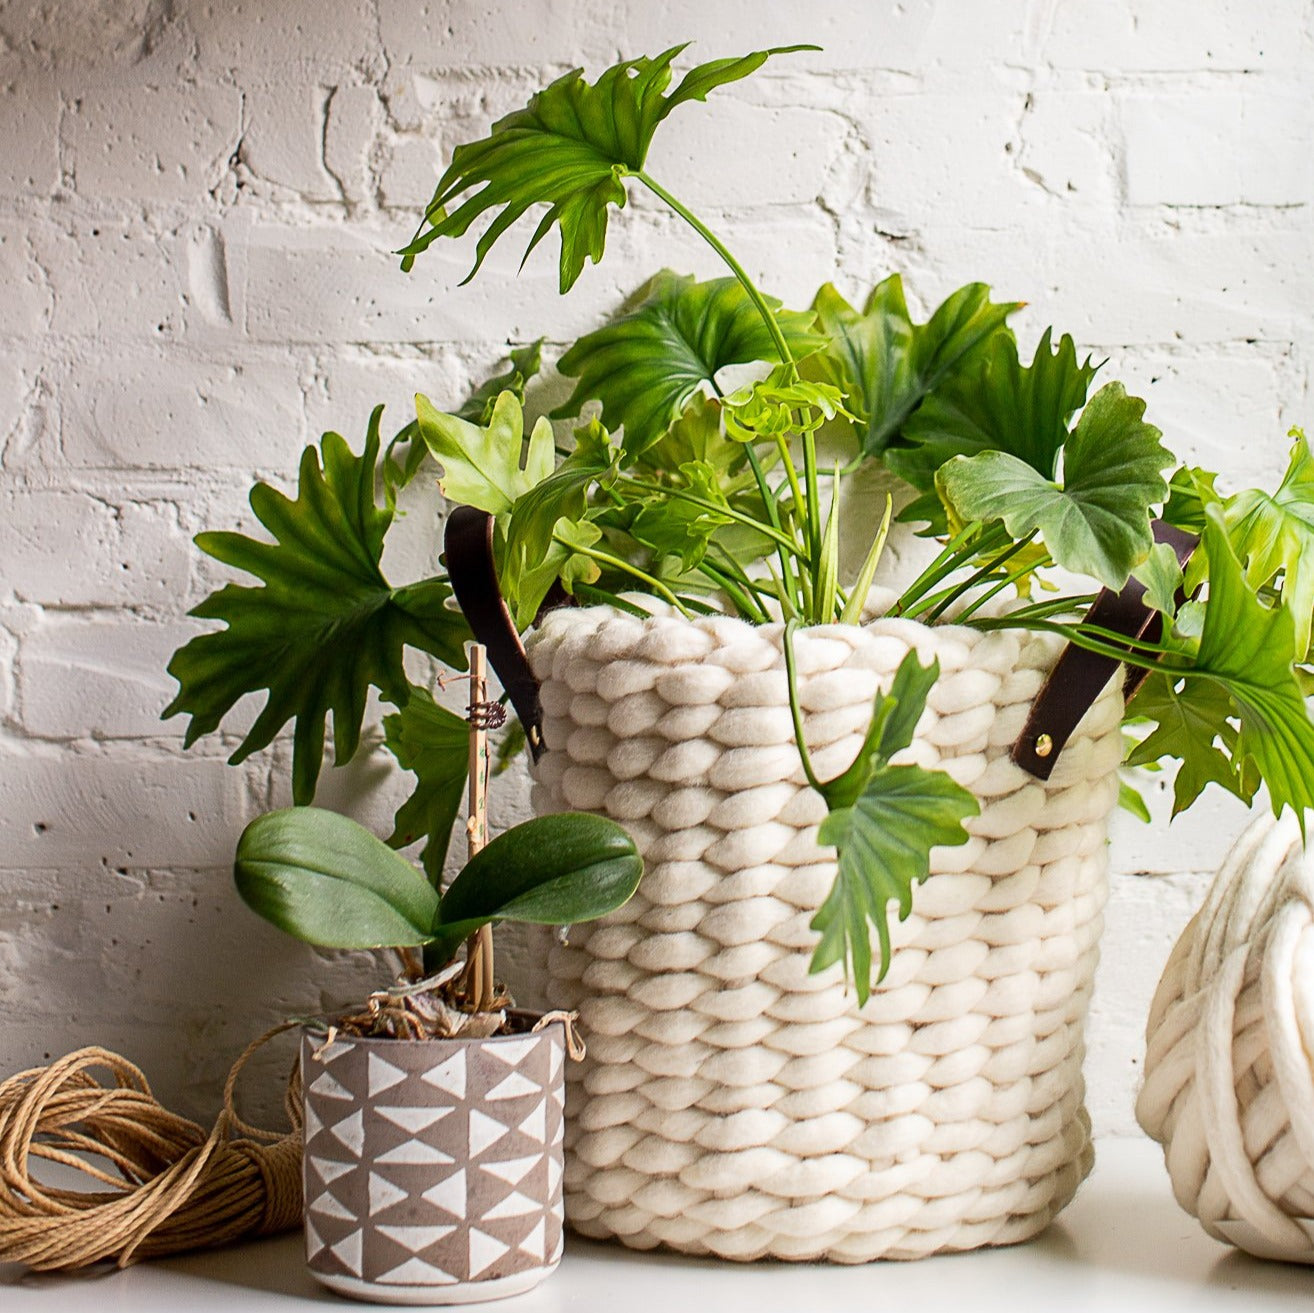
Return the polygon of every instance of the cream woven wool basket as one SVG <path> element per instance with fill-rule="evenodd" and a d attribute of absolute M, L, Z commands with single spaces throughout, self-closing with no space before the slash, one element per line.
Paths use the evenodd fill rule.
<path fill-rule="evenodd" d="M 536 767 L 535 810 L 598 810 L 627 825 L 648 867 L 636 897 L 605 921 L 578 927 L 547 955 L 552 1005 L 579 1010 L 589 1037 L 589 1059 L 572 1067 L 568 1107 L 567 1219 L 581 1234 L 728 1258 L 863 1261 L 1018 1242 L 1040 1231 L 1069 1200 L 1092 1164 L 1082 1076 L 1083 1034 L 1106 892 L 1106 821 L 1116 801 L 1122 698 L 1113 680 L 1083 719 L 1046 784 L 1023 772 L 1008 755 L 1059 647 L 1052 639 L 886 619 L 800 631 L 796 643 L 806 732 L 820 778 L 837 775 L 856 755 L 877 688 L 886 688 L 909 648 L 942 668 L 906 760 L 944 768 L 982 801 L 967 845 L 933 852 L 931 879 L 916 890 L 914 915 L 896 927 L 890 974 L 861 1011 L 837 968 L 810 976 L 811 918 L 833 882 L 836 866 L 815 840 L 825 804 L 805 784 L 794 743 L 778 625 L 755 627 L 732 617 L 639 619 L 605 607 L 551 612 L 527 644 L 541 693 L 547 751 Z"/>
<path fill-rule="evenodd" d="M 1263 814 L 1243 834 L 1220 869 L 1204 903 L 1183 932 L 1166 965 L 1149 1015 L 1144 1085 L 1136 1106 L 1141 1128 L 1162 1144 L 1176 1199 L 1212 1236 L 1261 1256 L 1314 1264 L 1314 858 L 1306 854 L 1296 819 L 1288 812 L 1279 820 Z"/>

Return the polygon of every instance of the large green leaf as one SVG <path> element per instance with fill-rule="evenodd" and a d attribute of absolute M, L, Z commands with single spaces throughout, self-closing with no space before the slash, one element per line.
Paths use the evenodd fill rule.
<path fill-rule="evenodd" d="M 1070 418 L 1085 404 L 1089 385 L 1097 370 L 1088 359 L 1079 364 L 1072 338 L 1064 335 L 1056 348 L 1051 345 L 1051 330 L 1044 331 L 1029 366 L 1023 366 L 1011 333 L 994 332 L 972 357 L 969 368 L 959 371 L 909 418 L 898 445 L 886 456 L 891 468 L 924 492 L 933 489 L 935 472 L 950 458 L 992 450 L 1008 452 L 1047 478 L 1054 477 L 1059 452 L 1067 438 Z"/>
<path fill-rule="evenodd" d="M 1108 587 L 1121 589 L 1133 567 L 1146 558 L 1153 544 L 1149 509 L 1163 500 L 1168 488 L 1160 472 L 1172 462 L 1171 454 L 1159 444 L 1160 431 L 1143 422 L 1144 402 L 1127 395 L 1121 384 L 1109 383 L 1092 397 L 1063 448 L 1063 483 L 1061 487 L 1016 456 L 1002 451 L 986 451 L 971 457 L 958 456 L 942 466 L 935 477 L 944 502 L 963 522 L 1002 520 L 1011 535 L 1019 540 L 1039 531 L 1054 561 L 1064 568 L 1095 577 Z"/>
<path fill-rule="evenodd" d="M 968 836 L 961 822 L 980 811 L 975 798 L 943 771 L 929 771 L 915 765 L 889 765 L 889 757 L 909 745 L 938 671 L 938 662 L 922 668 L 911 651 L 900 665 L 889 693 L 877 693 L 865 742 L 851 767 L 819 789 L 831 810 L 819 829 L 818 842 L 837 848 L 837 874 L 834 886 L 810 924 L 821 935 L 809 968 L 815 973 L 838 961 L 851 965 L 860 1004 L 865 1002 L 870 994 L 872 958 L 869 924 L 875 925 L 882 954 L 878 979 L 884 977 L 890 961 L 889 903 L 896 900 L 901 920 L 910 914 L 914 884 L 927 878 L 931 848 L 963 844 Z M 792 651 L 787 647 L 793 697 Z"/>
<path fill-rule="evenodd" d="M 312 807 L 298 807 L 264 814 L 248 824 L 239 841 L 235 859 L 235 880 L 241 897 L 261 916 L 292 936 L 321 947 L 356 949 L 415 946 L 427 943 L 439 903 L 437 892 L 413 866 L 354 821 L 332 812 Z"/>
<path fill-rule="evenodd" d="M 394 848 L 406 847 L 423 837 L 422 866 L 435 887 L 441 875 L 453 827 L 464 794 L 468 769 L 469 726 L 465 719 L 439 705 L 425 688 L 412 687 L 409 699 L 400 711 L 384 718 L 385 743 L 400 765 L 418 778 L 414 791 L 396 812 L 393 833 L 387 842 Z"/>
<path fill-rule="evenodd" d="M 685 47 L 681 44 L 655 56 L 620 61 L 590 85 L 576 68 L 533 96 L 527 107 L 497 120 L 486 138 L 456 147 L 451 164 L 438 183 L 419 232 L 403 253 L 403 269 L 439 237 L 461 237 L 485 212 L 496 212 L 478 241 L 472 277 L 498 238 L 533 206 L 549 205 L 529 243 L 526 257 L 555 224 L 561 233 L 560 287 L 563 294 L 575 283 L 587 258 L 597 262 L 603 254 L 609 207 L 625 205 L 624 176 L 642 171 L 656 126 L 680 103 L 704 99 L 713 89 L 750 75 L 772 55 L 816 47 L 794 46 L 758 51 L 742 57 L 717 60 L 691 69 L 669 96 L 664 94 L 671 81 L 671 64 Z"/>
<path fill-rule="evenodd" d="M 713 468 L 704 462 L 687 460 L 675 473 L 679 482 L 673 485 L 691 499 L 655 495 L 646 502 L 631 522 L 629 531 L 634 539 L 655 551 L 659 558 L 668 555 L 679 556 L 684 571 L 694 569 L 705 555 L 710 541 L 720 529 L 734 522 L 724 511 L 729 507 Z"/>
<path fill-rule="evenodd" d="M 835 384 L 847 397 L 847 407 L 856 417 L 854 429 L 864 456 L 879 456 L 889 447 L 924 400 L 974 363 L 987 343 L 998 337 L 1013 341 L 1004 320 L 1021 306 L 1016 303 L 991 304 L 986 284 L 968 284 L 945 300 L 926 324 L 914 324 L 907 308 L 901 277 L 896 273 L 874 287 L 860 315 L 829 283 L 820 288 L 813 305 L 819 326 L 829 339 L 827 347 L 808 361 L 804 372 L 810 377 Z"/>
<path fill-rule="evenodd" d="M 181 687 L 163 715 L 191 714 L 185 744 L 213 731 L 244 694 L 268 689 L 266 703 L 231 760 L 235 764 L 266 745 L 294 718 L 293 797 L 301 804 L 313 798 L 323 756 L 326 716 L 332 712 L 336 763 L 348 761 L 357 749 L 368 689 L 372 685 L 397 706 L 405 703 L 410 687 L 403 670 L 402 651 L 408 644 L 462 669 L 468 630 L 461 616 L 444 607 L 451 590 L 437 579 L 400 589 L 391 588 L 378 566 L 392 510 L 376 506 L 374 490 L 382 406 L 373 413 L 363 454 L 357 458 L 338 434 L 323 435 L 323 470 L 314 446 L 303 452 L 296 501 L 259 482 L 249 496 L 255 515 L 276 541 L 268 544 L 231 532 L 202 533 L 196 540 L 202 552 L 264 581 L 261 587 L 226 586 L 197 605 L 191 615 L 225 622 L 227 629 L 198 636 L 174 654 L 168 668 Z"/>
<path fill-rule="evenodd" d="M 523 438 L 523 409 L 520 401 L 511 390 L 498 395 L 486 427 L 437 410 L 423 394 L 415 397 L 420 436 L 444 470 L 438 485 L 447 499 L 501 516 L 509 511 L 517 498 L 551 474 L 556 461 L 551 425 L 542 417 L 535 425 L 526 448 Z"/>
<path fill-rule="evenodd" d="M 557 363 L 561 373 L 578 380 L 571 397 L 553 413 L 558 417 L 578 414 L 586 400 L 602 402 L 602 420 L 613 432 L 624 426 L 624 451 L 633 458 L 660 439 L 697 391 L 709 385 L 725 366 L 761 361 L 779 362 L 779 352 L 764 322 L 738 280 L 728 277 L 702 282 L 663 269 L 641 289 L 639 305 L 607 325 L 580 338 Z M 818 348 L 825 340 L 811 332 L 812 314 L 782 311 L 778 300 L 765 298 L 796 358 Z"/>
<path fill-rule="evenodd" d="M 1253 488 L 1230 497 L 1224 508 L 1230 541 L 1244 567 L 1248 582 L 1257 589 L 1281 576 L 1281 595 L 1294 621 L 1296 653 L 1302 660 L 1310 647 L 1311 613 L 1314 609 L 1314 461 L 1305 435 L 1299 429 L 1291 431 L 1295 439 L 1286 473 L 1276 493 L 1270 494 Z"/>
<path fill-rule="evenodd" d="M 634 893 L 642 874 L 642 862 L 633 841 L 620 825 L 606 818 L 584 813 L 561 813 L 523 822 L 495 838 L 465 866 L 443 895 L 434 929 L 439 952 L 454 952 L 462 940 L 490 921 L 509 920 L 549 925 L 566 925 L 593 919 L 618 908 Z"/>

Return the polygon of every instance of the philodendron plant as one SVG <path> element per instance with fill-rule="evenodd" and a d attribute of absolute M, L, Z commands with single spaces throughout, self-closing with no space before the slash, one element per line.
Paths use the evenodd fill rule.
<path fill-rule="evenodd" d="M 293 721 L 295 800 L 312 800 L 330 710 L 338 764 L 356 752 L 369 685 L 398 709 L 384 720 L 387 745 L 418 780 L 390 842 L 426 841 L 425 866 L 439 868 L 464 773 L 452 720 L 402 670 L 407 646 L 459 667 L 466 631 L 444 574 L 394 588 L 378 568 L 398 490 L 434 461 L 444 497 L 494 515 L 499 583 L 520 628 L 530 625 L 551 588 L 641 614 L 645 592 L 691 616 L 723 610 L 755 623 L 786 622 L 786 653 L 797 625 L 861 622 L 894 508 L 883 493 L 865 504 L 850 477 L 878 464 L 906 486 L 899 517 L 939 544 L 934 558 L 889 612 L 924 622 L 1048 632 L 1149 674 L 1128 708 L 1130 765 L 1176 759 L 1175 810 L 1189 806 L 1211 782 L 1249 801 L 1264 783 L 1275 811 L 1314 805 L 1314 731 L 1304 701 L 1314 589 L 1314 460 L 1299 433 L 1280 489 L 1223 493 L 1211 472 L 1179 465 L 1121 383 L 1093 388 L 1100 365 L 1081 358 L 1071 337 L 1046 330 L 1027 363 L 1007 322 L 1018 304 L 992 302 L 987 286 L 969 283 L 916 323 L 897 273 L 877 282 L 858 311 L 827 283 L 803 312 L 764 294 L 714 233 L 645 168 L 649 145 L 668 114 L 788 52 L 772 49 L 695 66 L 670 90 L 679 48 L 614 65 L 592 83 L 571 71 L 454 153 L 402 264 L 485 221 L 472 269 L 528 210 L 541 213 L 525 255 L 555 229 L 563 294 L 603 252 L 609 218 L 635 188 L 646 190 L 722 258 L 729 275 L 708 281 L 661 270 L 614 319 L 574 342 L 555 363 L 575 389 L 550 417 L 532 415 L 525 384 L 541 365 L 538 344 L 515 349 L 508 369 L 451 412 L 420 396 L 416 414 L 385 447 L 376 409 L 359 456 L 335 433 L 305 452 L 295 501 L 257 484 L 251 503 L 275 544 L 226 533 L 200 536 L 202 551 L 262 579 L 262 588 L 224 587 L 193 613 L 228 626 L 190 641 L 169 666 L 182 687 L 167 713 L 191 713 L 188 742 L 216 729 L 241 695 L 267 688 L 268 702 L 232 758 L 241 761 Z M 839 852 L 836 886 L 815 917 L 814 970 L 842 960 L 868 995 L 873 925 L 887 966 L 889 902 L 905 916 L 933 845 L 960 842 L 976 801 L 943 773 L 890 762 L 909 740 L 937 671 L 910 659 L 877 703 L 861 753 L 837 780 L 817 780 L 807 755 L 796 694 L 791 690 L 803 767 L 831 810 L 818 839 Z M 1098 586 L 1121 590 L 1135 578 L 1158 621 L 1133 639 L 1084 618 Z M 840 513 L 850 534 L 865 523 L 871 547 L 852 579 L 840 576 Z M 1153 517 L 1200 539 L 1186 566 L 1152 535 Z M 731 366 L 755 380 L 727 391 Z"/>
<path fill-rule="evenodd" d="M 503 921 L 564 926 L 594 919 L 620 907 L 637 889 L 643 864 L 629 835 L 613 821 L 585 813 L 563 813 L 524 822 L 500 834 L 473 856 L 444 890 L 357 822 L 334 812 L 306 805 L 262 814 L 250 823 L 241 836 L 234 861 L 237 890 L 251 908 L 280 929 L 305 942 L 325 948 L 420 950 L 422 963 L 396 996 L 423 1000 L 382 1021 L 414 1022 L 420 1034 L 469 1034 L 472 1026 L 485 1032 L 503 1023 L 501 1014 L 509 1000 L 495 982 L 491 939 L 486 928 Z M 459 964 L 459 949 L 467 942 L 473 948 Z"/>

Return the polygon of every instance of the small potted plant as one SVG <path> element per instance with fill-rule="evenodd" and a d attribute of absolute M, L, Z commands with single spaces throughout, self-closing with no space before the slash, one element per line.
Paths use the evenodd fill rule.
<path fill-rule="evenodd" d="M 1016 308 L 972 282 L 917 323 L 895 273 L 881 278 L 858 311 L 827 283 L 803 312 L 766 295 L 716 234 L 645 167 L 650 143 L 668 115 L 787 52 L 762 51 L 694 66 L 672 85 L 679 47 L 610 67 L 591 83 L 575 69 L 455 152 L 402 264 L 482 223 L 473 272 L 519 218 L 540 214 L 528 248 L 557 231 L 563 294 L 603 252 L 609 217 L 639 187 L 721 256 L 729 276 L 705 281 L 661 270 L 612 321 L 579 338 L 555 363 L 576 388 L 553 416 L 530 417 L 537 345 L 451 412 L 426 400 L 385 447 L 376 410 L 359 457 L 335 434 L 305 452 L 295 501 L 258 484 L 251 504 L 278 543 L 206 533 L 202 550 L 265 581 L 262 589 L 223 588 L 194 612 L 228 627 L 192 640 L 171 662 L 190 741 L 216 728 L 243 693 L 268 688 L 268 702 L 233 759 L 261 748 L 294 719 L 294 796 L 311 801 L 332 710 L 338 762 L 355 753 L 369 684 L 395 705 L 386 740 L 418 787 L 398 815 L 394 844 L 431 834 L 455 749 L 401 668 L 405 646 L 459 663 L 467 627 L 451 607 L 454 566 L 429 579 L 394 588 L 377 564 L 399 490 L 433 462 L 454 526 L 477 516 L 490 544 L 486 570 L 462 599 L 482 632 L 501 594 L 514 630 L 495 663 L 530 739 L 536 810 L 596 810 L 626 824 L 650 868 L 634 903 L 547 956 L 557 999 L 584 1007 L 596 1041 L 572 1097 L 567 1213 L 585 1233 L 732 1257 L 868 1259 L 1012 1242 L 1038 1232 L 1068 1200 L 1092 1162 L 1079 1066 L 1106 881 L 1105 832 L 1127 765 L 1176 760 L 1175 811 L 1215 784 L 1250 801 L 1263 784 L 1276 811 L 1314 806 L 1314 729 L 1303 701 L 1314 589 L 1314 467 L 1302 436 L 1279 490 L 1224 493 L 1210 472 L 1177 464 L 1137 400 L 1048 330 L 1027 362 L 1007 321 Z M 898 594 L 877 583 L 895 500 L 854 478 L 875 468 L 896 479 L 899 518 L 930 539 L 927 568 Z M 857 566 L 841 571 L 841 538 L 860 536 Z"/>
<path fill-rule="evenodd" d="M 562 1148 L 565 1058 L 579 1055 L 571 1015 L 518 1012 L 494 974 L 491 925 L 501 920 L 564 926 L 612 912 L 632 896 L 643 866 L 625 830 L 601 816 L 563 814 L 524 822 L 483 844 L 484 726 L 472 728 L 471 858 L 444 890 L 354 820 L 310 806 L 264 813 L 248 825 L 238 845 L 234 871 L 240 894 L 254 910 L 284 931 L 319 947 L 399 949 L 408 967 L 396 985 L 372 994 L 363 1007 L 302 1030 L 304 1216 L 308 1269 L 326 1287 L 373 1302 L 440 1304 L 475 1302 L 515 1294 L 534 1286 L 558 1265 L 562 1246 Z"/>

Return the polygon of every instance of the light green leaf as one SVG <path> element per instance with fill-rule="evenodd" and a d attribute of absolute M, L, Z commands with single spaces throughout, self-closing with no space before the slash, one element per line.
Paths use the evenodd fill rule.
<path fill-rule="evenodd" d="M 711 90 L 749 75 L 772 55 L 816 47 L 792 46 L 754 52 L 743 57 L 713 61 L 690 70 L 671 95 L 663 95 L 671 80 L 671 64 L 685 47 L 675 46 L 656 57 L 627 60 L 608 69 L 591 85 L 576 68 L 533 96 L 527 107 L 497 120 L 486 138 L 457 147 L 427 209 L 420 231 L 403 252 L 403 269 L 439 237 L 461 237 L 486 211 L 496 213 L 478 241 L 472 277 L 498 238 L 533 206 L 548 205 L 525 253 L 526 257 L 555 224 L 561 233 L 560 288 L 563 294 L 575 283 L 587 259 L 600 260 L 604 250 L 609 206 L 625 205 L 624 176 L 641 171 L 656 127 L 679 103 L 704 99 Z"/>
<path fill-rule="evenodd" d="M 853 806 L 832 811 L 819 828 L 819 843 L 837 847 L 837 882 L 810 924 L 822 935 L 811 961 L 811 970 L 820 971 L 834 962 L 851 960 L 859 1003 L 865 1003 L 870 992 L 872 960 L 869 923 L 876 925 L 882 959 L 877 980 L 885 976 L 891 956 L 887 905 L 895 900 L 902 920 L 911 912 L 913 885 L 928 878 L 930 850 L 938 845 L 955 846 L 967 841 L 962 821 L 980 811 L 974 797 L 944 773 L 913 766 L 879 765 L 869 775 Z"/>
<path fill-rule="evenodd" d="M 606 914 L 625 903 L 637 887 L 644 867 L 633 841 L 620 825 L 606 818 L 590 814 L 566 812 L 529 820 L 499 835 L 470 860 L 442 897 L 435 926 L 436 942 L 441 952 L 454 953 L 459 944 L 479 927 L 493 921 L 507 920 L 550 925 L 577 924 Z"/>
<path fill-rule="evenodd" d="M 1127 811 L 1145 824 L 1150 824 L 1152 820 L 1151 814 L 1143 796 L 1137 789 L 1126 777 L 1125 772 L 1119 779 L 1119 789 L 1118 804 L 1121 809 Z"/>
<path fill-rule="evenodd" d="M 927 397 L 971 366 L 987 342 L 998 336 L 1013 340 L 1004 323 L 1020 304 L 992 304 L 985 284 L 968 284 L 945 300 L 926 324 L 914 324 L 907 308 L 901 278 L 896 273 L 874 287 L 860 315 L 830 284 L 823 285 L 812 304 L 829 345 L 805 363 L 804 372 L 810 378 L 836 385 L 846 397 L 846 405 L 855 417 L 854 430 L 864 456 L 880 456 L 901 433 L 905 424 Z"/>
<path fill-rule="evenodd" d="M 661 438 L 689 401 L 727 366 L 758 361 L 777 362 L 780 355 L 759 313 L 738 281 L 730 277 L 701 282 L 663 269 L 646 284 L 637 307 L 602 328 L 580 338 L 558 362 L 559 372 L 578 381 L 570 398 L 552 414 L 557 417 L 576 415 L 587 400 L 601 401 L 603 422 L 612 432 L 624 428 L 623 446 L 628 456 L 636 457 Z M 782 311 L 776 298 L 765 297 L 796 357 L 818 348 L 823 340 L 811 332 L 811 314 Z"/>
<path fill-rule="evenodd" d="M 335 813 L 311 807 L 298 807 L 264 814 L 250 823 L 240 837 L 235 859 L 235 878 L 240 895 L 258 914 L 292 936 L 320 947 L 354 949 L 418 946 L 427 941 L 440 902 L 437 893 L 413 866 L 357 823 Z"/>
<path fill-rule="evenodd" d="M 497 400 L 503 392 L 511 392 L 523 407 L 526 383 L 540 372 L 542 365 L 541 352 L 542 338 L 521 348 L 512 348 L 509 354 L 510 367 L 502 373 L 488 378 L 474 389 L 455 413 L 457 417 L 477 425 L 486 426 L 490 423 Z"/>
<path fill-rule="evenodd" d="M 1183 573 L 1174 549 L 1166 543 L 1156 543 L 1145 560 L 1132 571 L 1132 576 L 1145 586 L 1144 603 L 1170 619 L 1176 616 L 1177 606 L 1176 596 L 1183 585 Z"/>
<path fill-rule="evenodd" d="M 1055 478 L 1058 454 L 1067 438 L 1069 420 L 1085 402 L 1089 385 L 1096 371 L 1089 359 L 1079 364 L 1073 339 L 1065 335 L 1053 349 L 1050 329 L 1045 330 L 1029 366 L 1022 366 L 1012 333 L 994 331 L 962 367 L 908 419 L 899 440 L 886 457 L 889 467 L 924 493 L 933 489 L 935 473 L 950 459 L 990 451 L 1006 451 L 1047 479 Z M 910 510 L 902 519 L 919 518 Z M 939 511 L 932 498 L 927 504 Z"/>
<path fill-rule="evenodd" d="M 551 474 L 556 461 L 552 426 L 542 417 L 535 426 L 524 452 L 522 403 L 508 390 L 497 397 L 488 426 L 480 427 L 456 416 L 437 411 L 423 394 L 416 397 L 417 415 L 421 437 L 444 471 L 439 482 L 441 491 L 449 500 L 500 516 L 509 511 L 517 498 Z"/>
<path fill-rule="evenodd" d="M 734 440 L 747 443 L 763 440 L 789 440 L 797 435 L 816 432 L 824 423 L 837 417 L 853 418 L 844 407 L 842 393 L 833 385 L 796 378 L 791 367 L 779 365 L 765 378 L 744 386 L 724 400 L 723 413 L 727 435 Z"/>
<path fill-rule="evenodd" d="M 648 470 L 664 474 L 690 461 L 702 462 L 714 469 L 718 482 L 728 494 L 752 483 L 753 477 L 747 466 L 744 446 L 725 437 L 721 425 L 722 406 L 718 399 L 695 393 L 678 416 L 661 436 L 637 456 L 637 464 Z"/>
<path fill-rule="evenodd" d="M 659 558 L 669 555 L 680 556 L 683 571 L 693 570 L 705 555 L 709 542 L 719 529 L 732 523 L 732 519 L 718 510 L 728 505 L 712 466 L 700 461 L 688 461 L 678 468 L 679 481 L 674 485 L 698 498 L 701 503 L 673 497 L 654 496 L 645 503 L 631 522 L 629 532 L 634 539 L 655 551 Z"/>
<path fill-rule="evenodd" d="M 1182 466 L 1175 471 L 1169 482 L 1169 496 L 1160 515 L 1165 522 L 1185 531 L 1201 535 L 1206 521 L 1205 508 L 1209 505 L 1222 504 L 1222 498 L 1214 486 L 1218 474 L 1198 467 Z"/>
<path fill-rule="evenodd" d="M 553 584 L 559 581 L 569 594 L 577 583 L 591 584 L 600 577 L 601 571 L 596 561 L 583 550 L 594 547 L 602 537 L 601 530 L 589 520 L 572 521 L 564 517 L 553 526 L 553 536 L 543 556 L 536 561 L 527 562 L 512 588 L 504 588 L 517 628 L 522 632 L 531 625 Z"/>
<path fill-rule="evenodd" d="M 266 703 L 230 761 L 236 763 L 268 745 L 289 720 L 294 720 L 293 797 L 301 804 L 313 798 L 323 756 L 326 716 L 333 715 L 335 761 L 341 765 L 356 752 L 369 686 L 377 687 L 385 699 L 402 706 L 410 695 L 401 655 L 408 644 L 462 669 L 468 629 L 459 613 L 445 609 L 450 587 L 436 579 L 393 590 L 378 566 L 392 511 L 374 504 L 381 406 L 372 415 L 364 452 L 355 457 L 341 437 L 330 432 L 322 438 L 323 469 L 314 447 L 307 447 L 302 458 L 295 501 L 259 482 L 249 498 L 258 520 L 277 540 L 268 544 L 231 532 L 203 533 L 196 540 L 203 553 L 263 580 L 261 588 L 227 584 L 191 611 L 192 616 L 223 621 L 228 628 L 196 637 L 174 654 L 168 668 L 181 687 L 163 715 L 191 714 L 185 745 L 214 730 L 244 694 L 268 689 Z"/>
<path fill-rule="evenodd" d="M 1025 538 L 1038 530 L 1057 565 L 1096 578 L 1110 588 L 1121 589 L 1133 567 L 1146 557 L 1153 544 L 1149 508 L 1162 501 L 1168 489 L 1160 473 L 1172 460 L 1159 442 L 1160 432 L 1142 421 L 1144 401 L 1127 396 L 1121 384 L 1109 383 L 1092 397 L 1064 448 L 1064 483 L 1060 488 L 1017 457 L 1000 451 L 987 451 L 973 457 L 956 457 L 938 470 L 936 481 L 946 505 L 962 522 L 1001 520 L 1015 539 Z"/>
<path fill-rule="evenodd" d="M 427 840 L 420 860 L 431 882 L 437 885 L 450 842 L 451 833 L 467 783 L 469 730 L 466 720 L 436 703 L 428 690 L 412 686 L 410 698 L 400 712 L 384 717 L 385 743 L 403 769 L 413 772 L 418 779 L 414 791 L 395 813 L 394 830 L 387 842 L 394 848 L 405 847 L 422 838 Z"/>
<path fill-rule="evenodd" d="M 1240 492 L 1226 502 L 1224 512 L 1230 541 L 1245 570 L 1247 582 L 1255 589 L 1275 581 L 1280 576 L 1281 596 L 1294 621 L 1296 652 L 1302 659 L 1310 647 L 1311 615 L 1314 610 L 1314 460 L 1304 433 L 1293 428 L 1294 443 L 1286 473 L 1277 491 L 1271 495 L 1255 488 Z"/>

